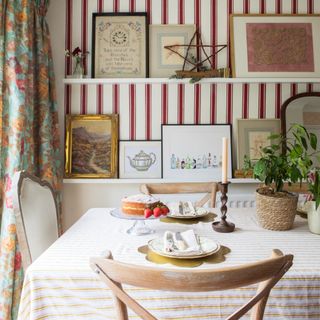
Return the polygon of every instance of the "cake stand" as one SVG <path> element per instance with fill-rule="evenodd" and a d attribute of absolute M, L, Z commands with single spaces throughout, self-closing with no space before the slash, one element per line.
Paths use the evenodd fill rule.
<path fill-rule="evenodd" d="M 146 218 L 143 216 L 138 216 L 130 215 L 123 213 L 121 209 L 119 208 L 115 208 L 110 211 L 110 214 L 114 217 L 121 219 L 131 220 L 134 221 L 133 225 L 125 232 L 131 235 L 136 235 L 136 236 L 152 234 L 156 231 L 150 228 L 145 224 L 145 220 L 156 219 L 154 216 L 148 217 L 150 218 Z"/>

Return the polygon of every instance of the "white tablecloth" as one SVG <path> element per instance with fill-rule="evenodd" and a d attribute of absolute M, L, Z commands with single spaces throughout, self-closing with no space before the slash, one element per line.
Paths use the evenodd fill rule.
<path fill-rule="evenodd" d="M 156 234 L 145 236 L 128 236 L 125 231 L 131 225 L 132 221 L 118 219 L 111 216 L 108 209 L 100 208 L 90 210 L 38 259 L 27 269 L 21 301 L 19 319 L 39 320 L 44 319 L 115 319 L 112 298 L 105 284 L 100 282 L 89 266 L 89 257 L 100 255 L 103 250 L 110 249 L 117 260 L 157 267 L 160 266 L 145 260 L 145 255 L 137 252 L 138 247 L 146 244 L 148 240 L 161 235 L 167 230 L 183 231 L 192 227 L 200 235 L 207 236 L 232 249 L 225 262 L 214 265 L 205 264 L 197 268 L 217 268 L 255 261 L 270 256 L 272 248 L 277 248 L 286 253 L 294 253 L 294 265 L 273 290 L 269 299 L 265 314 L 265 319 L 320 319 L 320 236 L 309 233 L 306 220 L 297 216 L 293 230 L 280 232 L 261 229 L 256 222 L 254 209 L 229 209 L 229 220 L 235 222 L 237 228 L 234 233 L 222 234 L 212 231 L 211 223 L 200 223 L 193 225 L 171 224 L 149 219 L 146 223 L 157 230 Z M 137 288 L 128 288 L 128 292 L 159 319 L 223 319 L 255 293 L 255 287 L 220 292 L 200 293 L 170 293 Z M 172 267 L 170 264 L 161 267 Z M 131 313 L 133 319 L 138 318 Z"/>

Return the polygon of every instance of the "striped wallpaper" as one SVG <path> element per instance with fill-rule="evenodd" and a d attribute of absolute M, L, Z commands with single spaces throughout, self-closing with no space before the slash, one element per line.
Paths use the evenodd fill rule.
<path fill-rule="evenodd" d="M 280 104 L 294 94 L 309 91 L 320 91 L 320 84 L 202 84 L 118 84 L 96 85 L 65 85 L 65 113 L 82 114 L 100 114 L 113 112 L 120 114 L 120 139 L 144 139 L 148 140 L 161 138 L 161 123 L 194 124 L 234 123 L 237 118 L 280 118 Z M 149 24 L 182 24 L 194 23 L 200 28 L 204 43 L 219 44 L 229 43 L 229 14 L 234 13 L 320 13 L 320 0 L 315 0 L 66 0 L 66 30 L 65 47 L 70 50 L 79 45 L 84 50 L 91 50 L 91 32 L 92 12 L 149 12 Z M 215 63 L 217 67 L 230 66 L 230 51 L 225 49 L 218 57 Z M 70 58 L 66 58 L 65 65 L 65 74 L 71 74 L 73 66 Z M 90 55 L 86 65 L 87 72 L 91 74 Z"/>

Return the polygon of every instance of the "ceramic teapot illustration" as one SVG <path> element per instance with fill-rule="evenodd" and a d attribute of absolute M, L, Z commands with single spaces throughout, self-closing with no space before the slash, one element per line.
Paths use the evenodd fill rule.
<path fill-rule="evenodd" d="M 130 165 L 138 171 L 146 171 L 155 163 L 156 159 L 156 155 L 152 152 L 148 154 L 142 150 L 132 158 L 129 156 L 126 157 L 130 160 Z"/>

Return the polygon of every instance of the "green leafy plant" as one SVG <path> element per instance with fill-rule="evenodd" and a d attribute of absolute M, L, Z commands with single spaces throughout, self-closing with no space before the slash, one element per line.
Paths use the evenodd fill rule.
<path fill-rule="evenodd" d="M 276 134 L 269 137 L 271 141 L 271 145 L 260 149 L 261 156 L 254 165 L 245 158 L 246 169 L 251 167 L 253 170 L 254 178 L 256 178 L 263 182 L 267 186 L 275 185 L 274 191 L 279 192 L 283 191 L 284 182 L 292 183 L 301 182 L 306 178 L 313 165 L 312 157 L 318 155 L 317 146 L 317 137 L 314 133 L 309 133 L 302 125 L 294 124 L 287 133 L 287 137 L 291 134 L 294 138 L 287 138 L 281 135 Z M 281 147 L 284 143 L 286 147 L 285 153 L 281 152 Z"/>

